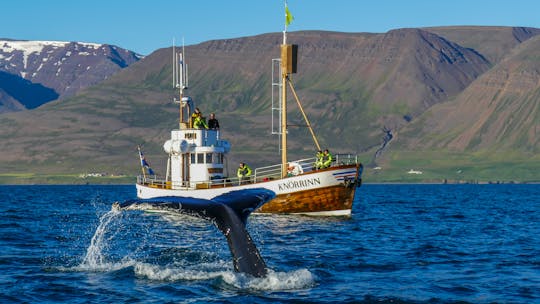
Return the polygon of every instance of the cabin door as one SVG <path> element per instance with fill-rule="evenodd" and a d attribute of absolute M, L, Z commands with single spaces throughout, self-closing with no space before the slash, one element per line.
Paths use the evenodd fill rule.
<path fill-rule="evenodd" d="M 190 166 L 190 154 L 188 153 L 184 153 L 186 154 L 182 154 L 182 184 L 188 186 L 189 184 L 189 178 L 190 174 L 189 170 Z"/>

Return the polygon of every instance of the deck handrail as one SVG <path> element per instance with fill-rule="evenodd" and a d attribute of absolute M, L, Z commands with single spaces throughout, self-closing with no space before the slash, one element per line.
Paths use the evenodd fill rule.
<path fill-rule="evenodd" d="M 275 179 L 279 179 L 283 176 L 281 172 L 282 168 L 281 164 L 271 165 L 272 166 L 259 167 L 254 170 L 252 176 L 242 179 L 242 181 L 237 177 L 230 177 L 219 179 L 183 182 L 174 184 L 158 176 L 145 176 L 141 175 L 137 176 L 137 184 L 141 184 L 162 188 L 189 189 L 198 189 L 208 187 L 228 187 L 238 185 L 241 183 L 256 183 Z M 334 154 L 333 160 L 329 168 L 336 166 L 358 164 L 359 162 L 358 155 L 354 154 Z M 291 161 L 288 163 L 298 163 L 302 169 L 303 173 L 315 171 L 315 167 L 316 157 L 312 157 L 299 160 Z"/>

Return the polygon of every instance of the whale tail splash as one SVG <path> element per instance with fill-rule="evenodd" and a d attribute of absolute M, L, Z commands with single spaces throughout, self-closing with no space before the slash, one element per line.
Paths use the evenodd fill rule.
<path fill-rule="evenodd" d="M 128 200 L 122 203 L 115 202 L 112 209 L 123 210 L 143 210 L 150 211 L 155 210 L 180 213 L 203 218 L 212 221 L 227 239 L 232 256 L 235 271 L 249 274 L 255 277 L 264 277 L 267 273 L 266 265 L 246 228 L 247 217 L 261 205 L 275 197 L 275 192 L 262 188 L 255 188 L 225 193 L 210 200 L 187 197 L 160 197 L 149 199 Z"/>

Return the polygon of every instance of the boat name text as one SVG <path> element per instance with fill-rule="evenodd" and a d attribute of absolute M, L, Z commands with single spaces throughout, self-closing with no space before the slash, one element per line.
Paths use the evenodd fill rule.
<path fill-rule="evenodd" d="M 197 134 L 195 133 L 185 133 L 184 135 L 185 139 L 195 139 L 197 138 Z"/>
<path fill-rule="evenodd" d="M 286 182 L 287 183 L 282 183 L 278 184 L 278 186 L 280 191 L 287 190 L 291 190 L 301 188 L 307 188 L 311 186 L 320 185 L 321 183 L 320 178 L 312 178 L 310 179 L 298 180 Z"/>

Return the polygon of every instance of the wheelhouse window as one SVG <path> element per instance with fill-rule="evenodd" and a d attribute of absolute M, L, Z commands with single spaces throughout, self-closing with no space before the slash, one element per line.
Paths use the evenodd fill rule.
<path fill-rule="evenodd" d="M 214 156 L 214 163 L 221 164 L 223 163 L 223 154 L 221 153 L 215 153 Z"/>
<path fill-rule="evenodd" d="M 203 164 L 204 162 L 204 153 L 198 153 L 197 156 L 197 163 L 199 164 Z"/>
<path fill-rule="evenodd" d="M 206 164 L 210 164 L 212 163 L 213 155 L 212 153 L 206 153 Z"/>

